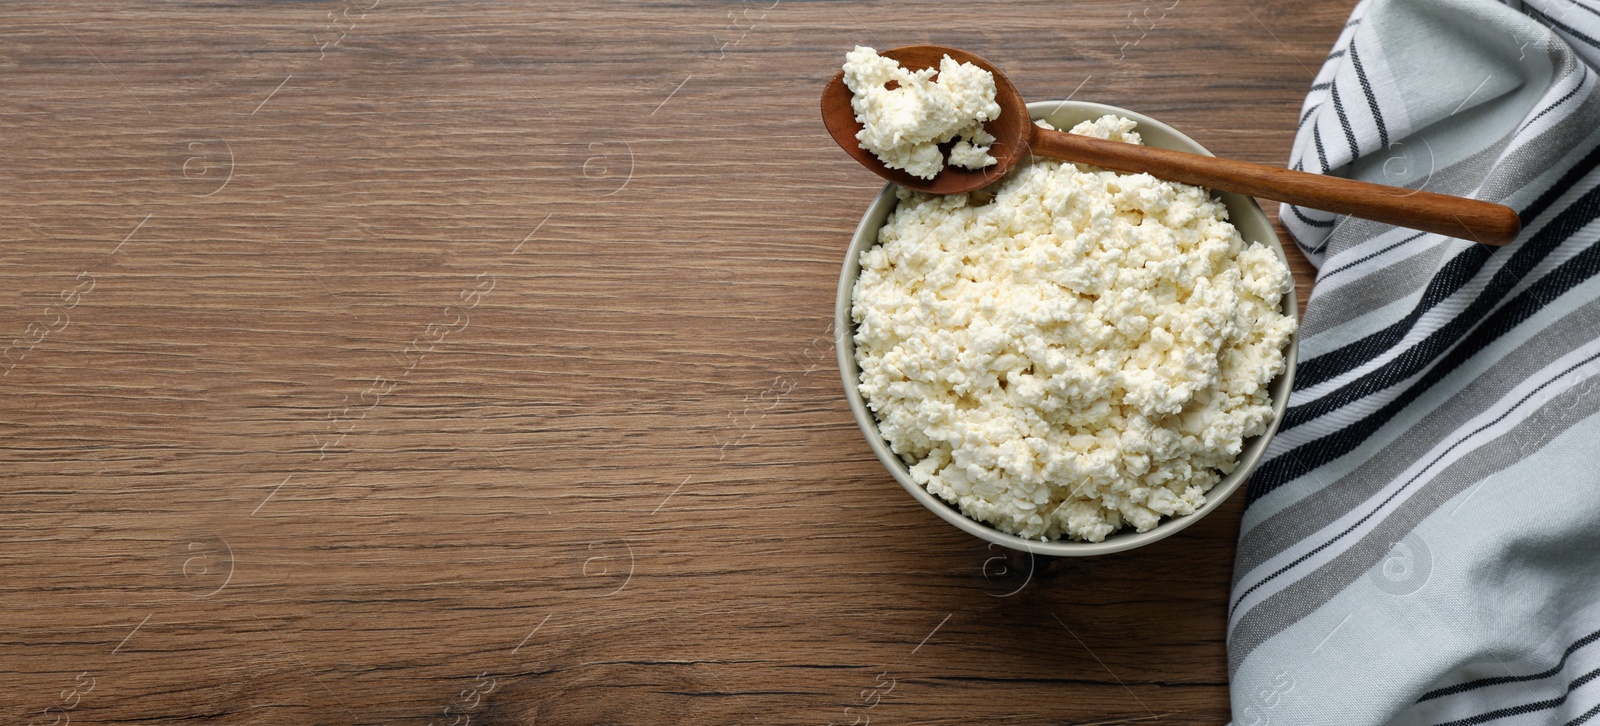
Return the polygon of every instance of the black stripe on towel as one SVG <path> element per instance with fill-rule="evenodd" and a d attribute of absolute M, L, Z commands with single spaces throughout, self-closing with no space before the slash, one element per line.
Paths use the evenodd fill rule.
<path fill-rule="evenodd" d="M 1591 245 L 1533 284 L 1509 303 L 1482 320 L 1470 310 L 1389 364 L 1316 401 L 1289 410 L 1282 428 L 1287 429 L 1290 417 L 1302 423 L 1406 379 L 1428 367 L 1424 375 L 1395 398 L 1372 413 L 1328 435 L 1306 443 L 1264 462 L 1252 477 L 1247 494 L 1247 505 L 1281 486 L 1355 449 L 1402 409 L 1467 360 L 1574 287 L 1600 272 L 1600 245 Z M 1536 247 L 1554 246 L 1600 217 L 1600 187 L 1590 191 L 1528 241 L 1523 250 Z M 1451 327 L 1471 328 L 1471 333 L 1455 346 L 1459 332 Z M 1518 262 L 1514 256 L 1507 268 Z"/>
<path fill-rule="evenodd" d="M 1333 220 L 1317 220 L 1306 216 L 1297 206 L 1289 205 L 1289 207 L 1296 218 L 1307 225 L 1320 228 L 1331 228 L 1337 223 Z"/>
<path fill-rule="evenodd" d="M 1302 116 L 1297 126 L 1297 129 L 1303 126 L 1306 121 L 1321 107 L 1321 103 L 1307 109 Z"/>
<path fill-rule="evenodd" d="M 1553 376 L 1525 395 L 1497 417 L 1460 437 L 1449 447 L 1432 459 L 1426 467 L 1419 471 L 1356 521 L 1315 548 L 1269 574 L 1233 598 L 1227 617 L 1232 620 L 1238 608 L 1250 594 L 1337 543 L 1382 511 L 1389 503 L 1424 476 L 1431 467 L 1474 436 L 1501 423 L 1541 391 L 1564 377 L 1569 373 L 1600 358 L 1600 354 L 1595 354 L 1574 364 Z"/>
<path fill-rule="evenodd" d="M 1600 41 L 1556 20 L 1543 12 L 1531 7 L 1524 6 L 1525 11 L 1545 21 L 1547 27 L 1559 29 L 1593 47 L 1600 49 Z"/>
<path fill-rule="evenodd" d="M 1480 269 L 1490 250 L 1480 245 L 1466 250 L 1446 264 L 1434 277 L 1416 308 L 1404 319 L 1391 326 L 1316 358 L 1301 361 L 1297 369 L 1295 388 L 1299 390 L 1333 378 L 1359 366 L 1401 341 L 1421 314 L 1452 294 Z M 1527 226 L 1550 208 L 1559 197 L 1600 166 L 1600 147 L 1596 147 L 1519 214 L 1523 227 Z M 1552 247 L 1560 241 L 1548 241 L 1548 246 Z"/>
<path fill-rule="evenodd" d="M 1359 148 L 1348 117 L 1343 108 L 1336 84 L 1330 87 L 1331 97 L 1335 107 L 1336 113 L 1351 152 L 1351 161 L 1359 159 L 1360 155 Z"/>
<path fill-rule="evenodd" d="M 1582 89 L 1587 78 L 1588 64 L 1582 64 L 1582 74 L 1577 86 L 1559 99 L 1539 112 L 1521 127 L 1517 130 L 1516 134 L 1520 134 L 1544 116 L 1552 111 L 1576 95 Z"/>
<path fill-rule="evenodd" d="M 1519 676 L 1504 676 L 1484 678 L 1433 690 L 1426 693 L 1418 699 L 1418 703 L 1482 688 L 1503 684 L 1546 679 L 1561 672 L 1570 656 L 1579 649 L 1600 640 L 1600 631 L 1596 631 L 1574 642 L 1565 649 L 1557 664 L 1548 669 L 1536 673 Z"/>
<path fill-rule="evenodd" d="M 1380 148 L 1386 148 L 1390 145 L 1385 123 L 1374 93 L 1358 54 L 1353 37 L 1350 46 L 1350 56 L 1355 69 L 1359 83 L 1362 88 L 1375 121 L 1380 138 Z"/>
<path fill-rule="evenodd" d="M 1319 282 L 1339 273 L 1352 268 L 1375 257 L 1385 253 L 1428 234 L 1419 232 L 1362 257 L 1347 264 L 1342 265 L 1324 274 L 1319 278 Z"/>
<path fill-rule="evenodd" d="M 1326 174 L 1329 172 L 1330 168 L 1320 135 L 1320 125 L 1313 125 L 1313 138 L 1318 157 L 1321 167 L 1321 173 Z"/>
<path fill-rule="evenodd" d="M 1573 691 L 1593 680 L 1600 677 L 1600 668 L 1584 674 L 1567 685 L 1566 691 L 1561 695 L 1554 698 L 1496 710 L 1470 717 L 1440 724 L 1437 726 L 1474 726 L 1510 716 L 1525 715 L 1555 708 L 1564 704 Z M 1575 724 L 1587 721 L 1595 712 L 1600 711 L 1599 706 L 1571 722 Z"/>

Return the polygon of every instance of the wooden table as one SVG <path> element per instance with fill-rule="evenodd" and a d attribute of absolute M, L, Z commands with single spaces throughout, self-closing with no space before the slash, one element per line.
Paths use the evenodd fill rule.
<path fill-rule="evenodd" d="M 1195 1 L 920 5 L 875 3 L 752 2 L 506 3 L 377 0 L 223 3 L 55 2 L 0 7 L 1 298 L 7 344 L 0 381 L 0 719 L 7 723 L 403 724 L 926 723 L 1216 723 L 1228 718 L 1223 612 L 1242 497 L 1173 539 L 1116 557 L 1028 562 L 959 533 L 908 498 L 871 455 L 842 400 L 829 323 L 842 249 L 879 182 L 833 146 L 817 118 L 818 91 L 850 46 L 937 43 L 971 49 L 1004 67 L 1030 99 L 1088 98 L 1142 110 L 1175 124 L 1221 155 L 1279 164 L 1287 157 L 1302 95 L 1351 5 Z"/>

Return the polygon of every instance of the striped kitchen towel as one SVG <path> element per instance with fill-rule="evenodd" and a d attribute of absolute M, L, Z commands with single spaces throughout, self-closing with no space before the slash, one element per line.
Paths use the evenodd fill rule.
<path fill-rule="evenodd" d="M 1299 369 L 1285 419 L 1249 488 L 1229 606 L 1228 650 L 1235 724 L 1600 724 L 1600 363 L 1600 0 L 1364 0 L 1356 8 L 1310 89 L 1290 162 L 1294 168 L 1501 202 L 1520 212 L 1524 232 L 1503 249 L 1285 205 L 1280 218 L 1320 271 L 1302 325 Z"/>

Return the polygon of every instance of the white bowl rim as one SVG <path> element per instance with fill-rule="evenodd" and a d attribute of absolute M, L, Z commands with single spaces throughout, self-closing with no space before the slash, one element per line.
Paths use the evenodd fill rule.
<path fill-rule="evenodd" d="M 878 430 L 876 421 L 859 390 L 859 370 L 854 357 L 852 292 L 859 269 L 859 253 L 877 242 L 877 227 L 868 228 L 868 221 L 890 212 L 896 203 L 895 185 L 887 182 L 864 214 L 853 235 L 840 276 L 835 308 L 835 349 L 846 397 L 854 418 L 880 462 L 909 494 L 941 519 L 982 540 L 1036 555 L 1059 556 L 1096 556 L 1129 550 L 1156 542 L 1185 529 L 1220 506 L 1251 475 L 1282 420 L 1297 364 L 1298 332 L 1291 336 L 1286 352 L 1286 370 L 1268 386 L 1280 393 L 1273 400 L 1274 418 L 1264 433 L 1248 442 L 1238 466 L 1207 493 L 1206 503 L 1188 516 L 1164 517 L 1154 528 L 1142 533 L 1122 528 L 1099 543 L 1066 540 L 1040 541 L 1005 533 L 961 513 L 957 507 L 931 493 L 911 479 L 907 465 L 894 454 Z M 1135 121 L 1141 129 L 1157 128 L 1189 147 L 1177 149 L 1212 156 L 1204 147 L 1170 126 L 1143 114 L 1110 105 L 1069 100 L 1032 102 L 1026 106 L 1035 120 L 1069 107 L 1101 114 L 1116 114 Z M 1252 197 L 1219 192 L 1223 198 L 1234 197 L 1243 204 L 1231 204 L 1259 217 L 1266 236 L 1252 241 L 1264 242 L 1286 261 L 1286 254 L 1269 218 Z M 1283 311 L 1298 321 L 1298 305 L 1294 291 L 1284 297 Z"/>

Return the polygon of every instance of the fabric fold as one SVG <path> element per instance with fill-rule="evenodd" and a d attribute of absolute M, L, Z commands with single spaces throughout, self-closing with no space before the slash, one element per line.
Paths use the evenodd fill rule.
<path fill-rule="evenodd" d="M 1290 160 L 1291 168 L 1505 203 L 1518 211 L 1525 228 L 1513 244 L 1499 248 L 1283 204 L 1279 217 L 1319 272 L 1301 328 L 1301 359 L 1286 418 L 1250 484 L 1229 605 L 1229 665 L 1237 724 L 1492 723 L 1600 723 L 1600 566 L 1600 337 L 1600 0 L 1499 3 L 1488 0 L 1362 0 L 1310 86 Z"/>

